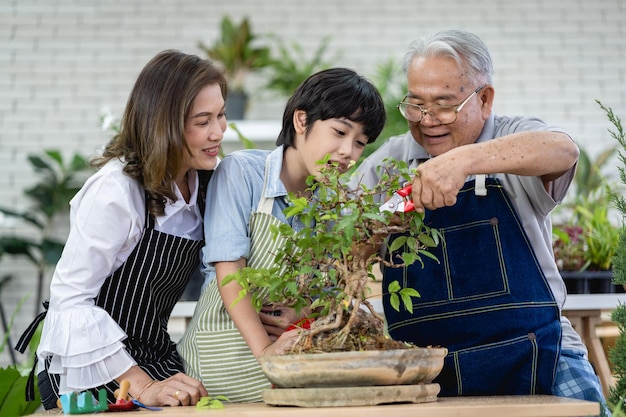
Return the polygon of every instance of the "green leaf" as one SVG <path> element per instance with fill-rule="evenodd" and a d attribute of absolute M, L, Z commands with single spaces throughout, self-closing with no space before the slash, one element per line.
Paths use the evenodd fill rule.
<path fill-rule="evenodd" d="M 398 281 L 397 280 L 393 280 L 388 286 L 388 292 L 393 293 L 395 293 L 401 290 L 401 287 Z"/>
<path fill-rule="evenodd" d="M 389 252 L 394 252 L 402 247 L 403 247 L 407 240 L 407 236 L 397 236 L 391 243 L 389 247 Z"/>
<path fill-rule="evenodd" d="M 397 311 L 400 311 L 400 299 L 397 293 L 392 293 L 391 292 L 389 301 L 392 308 Z"/>
<path fill-rule="evenodd" d="M 35 400 L 29 402 L 25 400 L 25 390 L 28 378 L 28 375 L 21 375 L 14 365 L 6 368 L 0 368 L 0 416 L 5 417 L 15 417 L 32 414 L 41 406 L 41 402 L 38 390 L 35 390 L 36 396 Z"/>
<path fill-rule="evenodd" d="M 222 401 L 229 401 L 228 398 L 222 395 L 215 396 L 211 396 L 201 397 L 196 404 L 196 410 L 221 409 L 225 408 Z"/>

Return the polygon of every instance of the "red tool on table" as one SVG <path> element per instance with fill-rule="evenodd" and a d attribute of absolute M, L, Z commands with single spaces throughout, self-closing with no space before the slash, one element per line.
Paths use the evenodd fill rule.
<path fill-rule="evenodd" d="M 121 411 L 132 410 L 136 408 L 137 404 L 131 400 L 128 396 L 128 392 L 130 387 L 130 381 L 126 380 L 121 381 L 119 390 L 117 392 L 116 398 L 116 402 L 108 405 L 108 411 Z"/>
<path fill-rule="evenodd" d="M 383 204 L 379 208 L 381 212 L 385 211 L 394 212 L 405 212 L 403 213 L 414 211 L 415 207 L 410 197 L 412 190 L 412 186 L 410 183 L 392 194 L 390 199 Z"/>

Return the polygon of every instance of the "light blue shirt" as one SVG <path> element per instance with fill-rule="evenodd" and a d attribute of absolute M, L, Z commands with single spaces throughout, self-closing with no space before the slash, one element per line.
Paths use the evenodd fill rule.
<path fill-rule="evenodd" d="M 304 225 L 296 218 L 287 218 L 282 211 L 288 206 L 287 199 L 288 192 L 280 179 L 283 160 L 283 147 L 281 146 L 272 151 L 252 149 L 236 151 L 226 156 L 217 167 L 209 183 L 207 190 L 207 201 L 204 218 L 205 244 L 203 251 L 203 271 L 205 275 L 204 286 L 215 277 L 214 262 L 235 261 L 241 258 L 248 258 L 250 251 L 250 216 L 253 211 L 257 211 L 258 205 L 263 193 L 266 163 L 268 167 L 265 197 L 274 198 L 272 215 L 299 231 Z"/>

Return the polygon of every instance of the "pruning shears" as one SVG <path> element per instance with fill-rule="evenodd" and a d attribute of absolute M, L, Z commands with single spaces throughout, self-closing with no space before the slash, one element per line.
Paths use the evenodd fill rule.
<path fill-rule="evenodd" d="M 410 197 L 412 190 L 412 184 L 409 184 L 393 193 L 390 199 L 383 204 L 379 207 L 380 212 L 386 211 L 393 212 L 402 212 L 407 213 L 415 210 L 415 207 Z"/>

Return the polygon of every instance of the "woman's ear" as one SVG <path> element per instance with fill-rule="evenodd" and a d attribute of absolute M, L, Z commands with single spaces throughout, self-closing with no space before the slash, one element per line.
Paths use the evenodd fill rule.
<path fill-rule="evenodd" d="M 306 131 L 307 123 L 307 116 L 305 111 L 301 110 L 297 110 L 294 112 L 293 119 L 294 129 L 296 133 L 304 135 Z"/>

